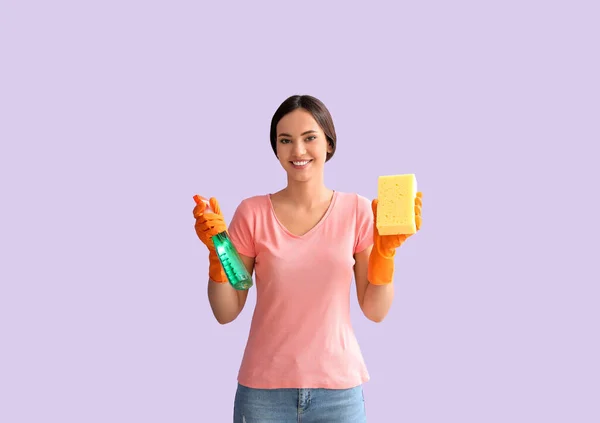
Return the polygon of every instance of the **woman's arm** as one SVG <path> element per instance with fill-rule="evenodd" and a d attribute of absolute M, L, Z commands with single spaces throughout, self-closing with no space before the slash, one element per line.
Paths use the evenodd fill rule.
<path fill-rule="evenodd" d="M 382 322 L 390 310 L 394 295 L 394 284 L 390 283 L 383 285 L 374 285 L 368 282 L 368 272 L 369 258 L 372 250 L 372 246 L 370 246 L 354 255 L 355 262 L 354 269 L 357 293 L 358 301 L 363 314 L 370 320 L 374 322 Z"/>
<path fill-rule="evenodd" d="M 226 324 L 235 320 L 244 308 L 249 290 L 237 290 L 232 287 L 230 283 L 218 283 L 209 279 L 208 288 L 208 296 L 210 305 L 213 313 L 217 321 L 221 324 Z M 254 258 L 239 254 L 244 264 L 250 275 L 253 275 L 254 263 Z"/>

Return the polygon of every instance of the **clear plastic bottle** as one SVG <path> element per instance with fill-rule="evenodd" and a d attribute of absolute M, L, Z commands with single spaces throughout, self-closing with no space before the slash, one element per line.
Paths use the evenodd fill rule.
<path fill-rule="evenodd" d="M 252 278 L 241 259 L 238 252 L 228 236 L 227 232 L 224 231 L 213 236 L 212 238 L 216 251 L 218 257 L 230 284 L 237 290 L 247 290 L 253 286 Z M 195 194 L 194 199 L 197 204 L 204 202 L 206 206 L 205 212 L 214 212 L 210 206 L 209 201 L 205 198 Z"/>

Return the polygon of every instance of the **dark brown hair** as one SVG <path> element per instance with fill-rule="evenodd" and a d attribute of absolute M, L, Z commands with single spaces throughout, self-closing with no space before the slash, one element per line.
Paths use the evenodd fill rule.
<path fill-rule="evenodd" d="M 332 117 L 329 111 L 323 103 L 318 99 L 309 95 L 293 95 L 286 99 L 278 108 L 274 114 L 271 122 L 270 133 L 270 139 L 273 151 L 277 157 L 276 145 L 277 137 L 276 130 L 278 122 L 287 114 L 297 109 L 304 109 L 310 112 L 323 131 L 326 137 L 328 144 L 332 147 L 332 152 L 327 152 L 326 161 L 330 160 L 333 156 L 335 152 L 337 139 Z"/>

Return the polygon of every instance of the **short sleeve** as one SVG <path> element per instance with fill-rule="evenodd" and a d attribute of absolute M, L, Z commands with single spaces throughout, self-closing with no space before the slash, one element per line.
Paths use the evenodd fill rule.
<path fill-rule="evenodd" d="M 254 239 L 254 211 L 248 201 L 244 200 L 240 204 L 236 210 L 230 223 L 228 228 L 228 232 L 230 239 L 240 254 L 250 257 L 255 257 L 256 255 Z"/>
<path fill-rule="evenodd" d="M 372 208 L 370 200 L 357 194 L 356 197 L 356 237 L 354 250 L 354 254 L 362 251 L 366 248 L 373 244 L 374 220 Z"/>

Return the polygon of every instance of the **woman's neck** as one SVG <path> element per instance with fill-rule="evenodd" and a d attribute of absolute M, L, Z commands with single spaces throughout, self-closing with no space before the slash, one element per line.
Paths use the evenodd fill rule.
<path fill-rule="evenodd" d="M 288 186 L 281 191 L 286 200 L 298 207 L 305 209 L 310 209 L 321 204 L 325 201 L 329 201 L 333 193 L 331 189 L 327 188 L 322 180 L 311 180 L 303 182 L 288 180 Z"/>

